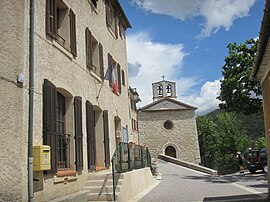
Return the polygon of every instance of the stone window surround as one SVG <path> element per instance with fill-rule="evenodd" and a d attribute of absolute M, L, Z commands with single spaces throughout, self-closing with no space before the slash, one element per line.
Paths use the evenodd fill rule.
<path fill-rule="evenodd" d="M 174 127 L 174 123 L 170 120 L 166 120 L 163 125 L 163 127 L 167 130 L 172 130 Z M 168 124 L 169 124 L 169 125 L 168 126 Z"/>

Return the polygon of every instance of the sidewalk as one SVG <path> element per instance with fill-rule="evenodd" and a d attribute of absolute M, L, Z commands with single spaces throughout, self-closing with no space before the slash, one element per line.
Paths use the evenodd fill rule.
<path fill-rule="evenodd" d="M 208 197 L 204 198 L 203 202 L 209 202 L 213 201 L 218 202 L 237 202 L 241 201 L 246 202 L 269 202 L 270 200 L 268 199 L 267 198 L 267 193 L 263 194 L 258 194 L 242 195 L 234 196 L 216 197 Z"/>

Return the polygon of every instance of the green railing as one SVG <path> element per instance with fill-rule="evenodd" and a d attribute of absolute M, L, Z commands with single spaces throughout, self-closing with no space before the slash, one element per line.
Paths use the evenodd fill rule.
<path fill-rule="evenodd" d="M 114 200 L 116 200 L 115 192 L 121 173 L 133 170 L 134 169 L 138 169 L 146 167 L 151 167 L 151 157 L 148 148 L 144 146 L 136 145 L 134 144 L 121 142 L 117 147 L 114 153 L 111 161 L 112 163 L 113 188 L 113 192 Z"/>

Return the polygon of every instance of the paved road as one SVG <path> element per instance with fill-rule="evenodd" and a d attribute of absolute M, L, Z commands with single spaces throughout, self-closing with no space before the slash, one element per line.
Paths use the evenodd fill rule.
<path fill-rule="evenodd" d="M 214 201 L 255 201 L 249 198 L 259 199 L 266 198 L 267 188 L 267 176 L 263 173 L 254 174 L 252 175 L 248 173 L 214 177 L 173 164 L 159 160 L 159 172 L 162 173 L 162 180 L 159 180 L 160 183 L 156 186 L 148 193 L 135 201 L 144 202 L 177 202 Z"/>

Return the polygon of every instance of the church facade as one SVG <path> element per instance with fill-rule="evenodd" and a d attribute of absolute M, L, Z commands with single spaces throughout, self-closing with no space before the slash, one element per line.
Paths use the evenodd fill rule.
<path fill-rule="evenodd" d="M 174 82 L 167 81 L 163 80 L 152 84 L 153 94 L 153 102 L 141 108 L 138 114 L 140 138 L 140 143 L 147 145 L 153 158 L 157 158 L 159 154 L 163 154 L 185 161 L 196 164 L 200 163 L 200 156 L 195 113 L 196 107 L 181 102 L 176 99 L 176 88 Z"/>

